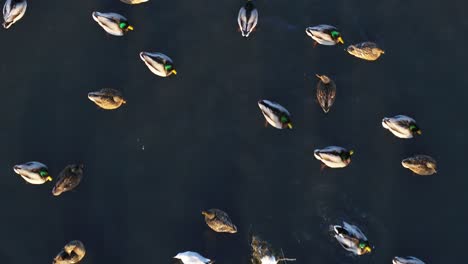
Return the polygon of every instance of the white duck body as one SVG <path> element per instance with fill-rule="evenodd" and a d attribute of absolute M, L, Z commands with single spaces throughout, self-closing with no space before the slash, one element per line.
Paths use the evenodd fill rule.
<path fill-rule="evenodd" d="M 251 0 L 248 0 L 246 4 L 243 6 L 241 8 L 238 15 L 238 25 L 243 37 L 248 37 L 255 28 L 258 22 L 258 11 Z"/>
<path fill-rule="evenodd" d="M 357 255 L 362 255 L 367 253 L 366 251 L 359 247 L 359 243 L 363 241 L 367 241 L 366 237 L 359 228 L 353 225 L 348 224 L 347 222 L 343 222 L 343 226 L 337 225 L 333 226 L 334 236 L 335 238 L 340 244 L 344 249 Z M 340 229 L 344 229 L 346 233 L 340 232 Z M 370 246 L 369 249 L 370 251 Z"/>
<path fill-rule="evenodd" d="M 27 1 L 25 0 L 7 0 L 4 5 L 3 10 L 3 15 L 4 21 L 3 26 L 6 30 L 23 17 L 26 11 L 27 7 Z"/>
<path fill-rule="evenodd" d="M 417 258 L 412 256 L 407 256 L 409 257 L 394 257 L 394 259 L 392 261 L 393 264 L 425 264 L 424 262 Z"/>
<path fill-rule="evenodd" d="M 177 74 L 177 73 L 173 65 L 173 60 L 166 55 L 161 53 L 140 52 L 140 57 L 142 60 L 146 65 L 151 72 L 161 77 L 167 77 L 171 75 L 172 74 Z M 169 66 L 172 68 L 168 69 L 165 68 Z"/>
<path fill-rule="evenodd" d="M 353 151 L 349 152 L 344 148 L 336 146 L 329 146 L 327 147 L 322 149 L 318 149 L 314 150 L 314 157 L 322 162 L 327 166 L 331 168 L 343 168 L 347 166 L 348 166 L 351 161 L 351 158 L 349 157 L 347 159 L 343 160 L 343 156 L 342 158 L 343 153 L 351 153 L 348 155 L 351 156 Z"/>
<path fill-rule="evenodd" d="M 212 261 L 202 256 L 198 253 L 189 251 L 185 252 L 179 253 L 173 258 L 179 259 L 185 264 L 201 264 L 212 263 Z"/>
<path fill-rule="evenodd" d="M 382 122 L 382 126 L 386 129 L 387 129 L 393 134 L 399 138 L 409 139 L 414 137 L 414 133 L 416 133 L 421 134 L 420 130 L 417 130 L 420 132 L 415 132 L 411 131 L 410 126 L 414 125 L 415 126 L 416 126 L 416 122 L 413 118 L 403 115 L 398 115 L 393 117 L 387 118 L 388 117 L 383 118 Z"/>
<path fill-rule="evenodd" d="M 309 36 L 315 41 L 320 44 L 322 45 L 331 46 L 335 45 L 338 43 L 344 43 L 341 37 L 342 36 L 337 37 L 336 39 L 332 38 L 331 32 L 333 31 L 337 31 L 339 30 L 335 27 L 330 25 L 321 24 L 323 25 L 319 25 L 311 27 L 306 28 L 305 33 Z"/>
<path fill-rule="evenodd" d="M 119 0 L 122 2 L 128 4 L 132 4 L 132 5 L 144 3 L 149 1 L 147 0 Z"/>
<path fill-rule="evenodd" d="M 278 129 L 288 128 L 292 128 L 292 125 L 290 121 L 290 115 L 289 111 L 279 104 L 278 103 L 267 100 L 260 100 L 259 102 L 258 100 L 258 105 L 262 112 L 267 122 L 272 126 Z M 288 122 L 281 122 L 281 117 L 286 117 L 288 120 Z"/>
<path fill-rule="evenodd" d="M 119 14 L 115 13 L 103 13 L 95 11 L 92 14 L 93 19 L 109 34 L 115 36 L 123 36 L 126 31 L 125 29 L 120 28 L 119 24 L 122 22 L 127 22 L 128 20 L 123 16 Z M 131 30 L 134 28 L 130 26 L 129 29 Z"/>
<path fill-rule="evenodd" d="M 48 181 L 52 180 L 51 176 L 48 175 L 48 170 L 47 166 L 42 163 L 35 161 L 31 161 L 33 162 L 27 162 L 22 164 L 16 165 L 13 168 L 14 172 L 21 176 L 23 179 L 29 183 L 38 185 L 39 184 L 43 184 Z M 42 173 L 44 175 L 41 175 L 41 171 Z"/>

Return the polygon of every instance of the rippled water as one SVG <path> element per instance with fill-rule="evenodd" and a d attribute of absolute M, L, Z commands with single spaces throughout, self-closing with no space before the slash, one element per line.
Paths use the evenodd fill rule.
<path fill-rule="evenodd" d="M 88 251 L 83 263 L 170 263 L 177 252 L 191 250 L 225 264 L 247 263 L 249 256 L 248 233 L 257 232 L 300 264 L 390 263 L 394 255 L 414 255 L 430 263 L 450 263 L 463 261 L 466 227 L 467 179 L 464 170 L 467 125 L 464 118 L 467 81 L 464 75 L 467 53 L 465 45 L 468 21 L 464 13 L 468 5 L 461 1 L 301 1 L 269 0 L 257 1 L 260 17 L 258 30 L 247 40 L 236 31 L 236 15 L 243 1 L 155 1 L 136 6 L 128 6 L 116 0 L 80 1 L 30 1 L 25 17 L 9 29 L 0 31 L 2 92 L 0 141 L 1 205 L 3 209 L 1 222 L 0 255 L 3 263 L 49 263 L 65 243 L 74 239 L 83 240 Z M 37 186 L 27 184 L 12 171 L 13 164 L 37 159 L 49 165 L 53 176 L 69 163 L 85 163 L 85 178 L 76 190 L 58 197 L 51 196 L 52 184 Z M 370 40 L 377 41 L 387 52 L 379 61 L 372 64 L 345 54 L 342 47 L 314 47 L 304 32 L 305 27 L 322 23 L 334 24 L 341 29 L 346 44 Z M 376 248 L 374 255 L 358 258 L 350 256 L 327 234 L 328 225 L 345 219 L 360 226 Z M 257 106 L 258 99 L 270 99 L 283 105 L 292 112 L 295 130 L 285 131 L 263 127 L 264 120 Z M 313 158 L 313 148 L 339 145 L 356 150 L 351 164 L 347 169 L 319 171 L 319 162 Z M 405 113 L 415 118 L 423 130 L 423 135 L 413 140 L 399 140 L 380 126 L 381 117 Z M 135 31 L 122 38 L 108 36 L 91 18 L 91 11 L 118 11 L 134 23 Z M 173 58 L 179 74 L 173 78 L 160 78 L 151 74 L 137 55 L 142 50 L 163 52 Z M 237 235 L 221 235 L 211 232 L 204 224 L 200 210 L 213 207 L 226 210 L 240 230 Z M 122 90 L 128 104 L 115 111 L 100 110 L 86 98 L 87 92 L 106 87 Z M 316 73 L 327 74 L 337 82 L 337 100 L 326 116 L 315 102 Z M 403 158 L 418 153 L 432 155 L 439 162 L 439 173 L 430 177 L 417 177 L 399 165 Z"/>

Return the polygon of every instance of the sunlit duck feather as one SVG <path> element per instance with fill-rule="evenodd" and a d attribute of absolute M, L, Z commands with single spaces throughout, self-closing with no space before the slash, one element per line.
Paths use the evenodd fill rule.
<path fill-rule="evenodd" d="M 414 135 L 421 135 L 422 133 L 421 129 L 417 126 L 416 122 L 413 118 L 403 115 L 399 115 L 389 118 L 385 117 L 382 121 L 382 126 L 386 129 L 388 129 L 391 133 L 400 138 L 408 139 L 414 137 Z"/>
<path fill-rule="evenodd" d="M 43 184 L 48 181 L 52 181 L 52 177 L 49 174 L 47 166 L 42 163 L 35 161 L 31 161 L 33 162 L 27 162 L 23 164 L 15 165 L 13 168 L 14 172 L 21 176 L 26 182 L 33 184 Z"/>
<path fill-rule="evenodd" d="M 174 66 L 172 59 L 167 56 L 167 55 L 160 53 L 140 52 L 140 57 L 141 59 L 146 65 L 151 72 L 161 77 L 167 77 L 173 74 L 176 76 L 177 72 Z"/>
<path fill-rule="evenodd" d="M 336 27 L 330 25 L 326 25 L 322 24 L 322 25 L 315 26 L 306 28 L 306 34 L 312 38 L 313 40 L 319 44 L 323 45 L 332 46 L 338 44 L 344 44 L 343 38 L 342 38 L 341 34 Z"/>
<path fill-rule="evenodd" d="M 125 33 L 134 29 L 128 22 L 128 20 L 123 16 L 119 14 L 115 13 L 109 13 L 93 12 L 92 15 L 93 19 L 109 34 L 115 36 L 123 36 Z"/>
<path fill-rule="evenodd" d="M 238 25 L 243 37 L 248 37 L 255 28 L 258 22 L 258 13 L 257 9 L 253 3 L 252 0 L 247 0 L 246 4 L 243 6 L 241 8 L 238 15 Z"/>
<path fill-rule="evenodd" d="M 337 225 L 333 225 L 333 234 L 335 238 L 344 249 L 357 255 L 362 255 L 367 254 L 372 252 L 372 249 L 366 237 L 359 228 L 353 225 L 343 222 L 343 226 Z"/>
<path fill-rule="evenodd" d="M 314 150 L 314 157 L 319 160 L 328 167 L 333 168 L 343 168 L 349 165 L 351 161 L 351 157 L 354 153 L 353 149 L 349 151 L 344 148 L 336 146 L 329 146 L 322 149 L 318 149 Z"/>
<path fill-rule="evenodd" d="M 3 26 L 6 30 L 23 17 L 26 11 L 27 7 L 27 1 L 25 0 L 7 0 L 4 5 L 3 10 L 3 15 L 4 21 Z"/>

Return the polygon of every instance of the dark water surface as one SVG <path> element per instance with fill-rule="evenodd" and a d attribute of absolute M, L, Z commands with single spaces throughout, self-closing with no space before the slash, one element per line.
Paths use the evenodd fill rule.
<path fill-rule="evenodd" d="M 257 1 L 260 17 L 258 30 L 245 40 L 236 29 L 236 16 L 243 1 L 152 1 L 132 7 L 118 1 L 76 0 L 72 1 L 30 1 L 25 18 L 1 33 L 1 103 L 0 158 L 1 187 L 0 254 L 2 264 L 49 263 L 65 243 L 75 238 L 83 241 L 88 251 L 82 264 L 125 263 L 171 263 L 177 252 L 192 250 L 223 264 L 247 263 L 249 256 L 248 238 L 249 230 L 260 234 L 300 264 L 390 263 L 394 255 L 414 255 L 431 264 L 463 263 L 466 257 L 463 251 L 468 233 L 466 208 L 468 180 L 464 169 L 467 143 L 466 103 L 468 83 L 466 77 L 467 1 L 346 1 L 305 1 L 267 0 Z M 66 164 L 81 162 L 85 165 L 84 180 L 75 191 L 53 198 L 51 183 L 38 186 L 27 184 L 12 171 L 12 165 L 36 159 L 47 164 L 55 177 Z M 343 47 L 314 47 L 304 28 L 322 23 L 333 24 L 341 28 L 346 44 L 370 40 L 378 41 L 387 52 L 379 61 L 370 64 L 344 53 Z M 327 225 L 346 220 L 359 225 L 376 248 L 373 256 L 351 257 L 327 235 Z M 352 164 L 346 169 L 320 171 L 318 161 L 313 158 L 313 149 L 337 144 L 355 150 Z M 258 99 L 270 99 L 284 105 L 293 114 L 294 130 L 286 131 L 263 127 L 264 120 L 257 105 Z M 423 130 L 423 135 L 413 140 L 399 140 L 381 127 L 381 117 L 406 114 L 415 118 Z M 124 37 L 109 37 L 91 18 L 92 11 L 120 12 L 134 24 L 135 30 Z M 179 74 L 175 77 L 161 78 L 151 74 L 137 54 L 141 51 L 159 51 L 173 58 Z M 214 207 L 227 211 L 240 230 L 236 235 L 216 235 L 205 226 L 200 210 Z M 122 90 L 128 104 L 115 111 L 102 111 L 86 98 L 87 92 L 106 87 Z M 327 74 L 337 82 L 337 101 L 326 116 L 315 102 L 316 73 Z M 419 153 L 433 156 L 439 163 L 439 173 L 429 177 L 420 177 L 401 167 L 400 162 L 404 157 Z"/>

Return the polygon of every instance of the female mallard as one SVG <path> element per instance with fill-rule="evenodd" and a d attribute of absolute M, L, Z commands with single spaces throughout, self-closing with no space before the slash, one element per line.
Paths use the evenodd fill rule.
<path fill-rule="evenodd" d="M 184 264 L 210 264 L 215 262 L 211 260 L 200 255 L 199 253 L 195 252 L 188 251 L 186 252 L 179 253 L 173 258 L 179 259 Z"/>
<path fill-rule="evenodd" d="M 4 5 L 3 10 L 3 15 L 4 21 L 3 26 L 6 30 L 7 29 L 23 17 L 26 11 L 27 7 L 27 1 L 25 0 L 7 0 Z"/>
<path fill-rule="evenodd" d="M 116 109 L 120 107 L 121 105 L 126 103 L 126 102 L 122 95 L 119 91 L 113 89 L 107 88 L 105 88 L 98 91 L 88 93 L 88 98 L 92 101 L 97 105 L 103 109 L 110 110 Z"/>
<path fill-rule="evenodd" d="M 385 53 L 383 50 L 378 47 L 376 43 L 372 42 L 364 42 L 349 46 L 346 50 L 348 53 L 358 58 L 370 61 L 374 61 L 378 59 L 381 55 Z"/>
<path fill-rule="evenodd" d="M 205 217 L 205 221 L 208 226 L 213 230 L 216 232 L 232 233 L 236 233 L 237 232 L 237 228 L 232 222 L 228 215 L 228 214 L 221 210 L 217 209 L 208 209 L 210 210 L 202 211 L 202 213 Z"/>
<path fill-rule="evenodd" d="M 393 264 L 426 264 L 423 261 L 417 258 L 412 256 L 407 256 L 409 257 L 394 257 L 394 259 L 392 261 Z"/>
<path fill-rule="evenodd" d="M 34 184 L 42 184 L 48 181 L 52 181 L 52 177 L 49 174 L 47 166 L 42 163 L 34 161 L 30 162 L 29 162 L 22 164 L 13 166 L 15 173 L 19 174 L 23 179 L 29 183 Z"/>
<path fill-rule="evenodd" d="M 262 240 L 257 236 L 252 236 L 251 241 L 252 255 L 251 262 L 254 264 L 276 264 L 282 261 L 294 261 L 297 259 L 285 258 L 280 258 L 273 250 L 271 246 L 268 242 Z"/>
<path fill-rule="evenodd" d="M 362 255 L 366 254 L 371 253 L 372 249 L 366 237 L 359 228 L 353 225 L 343 222 L 343 226 L 335 225 L 332 227 L 335 238 L 345 250 L 349 251 L 357 255 Z"/>
<path fill-rule="evenodd" d="M 408 139 L 413 137 L 415 134 L 421 135 L 422 133 L 421 129 L 417 126 L 416 122 L 413 118 L 403 115 L 399 115 L 389 118 L 385 117 L 382 121 L 382 126 L 386 129 L 390 130 L 391 133 L 400 138 Z"/>
<path fill-rule="evenodd" d="M 335 45 L 339 43 L 344 45 L 344 42 L 340 33 L 336 27 L 330 25 L 326 25 L 322 24 L 317 26 L 311 27 L 306 28 L 306 34 L 312 38 L 315 42 L 314 45 L 316 45 L 316 43 L 323 45 L 331 46 Z"/>
<path fill-rule="evenodd" d="M 423 176 L 435 174 L 437 171 L 437 164 L 435 160 L 431 157 L 426 155 L 415 155 L 415 156 L 404 159 L 401 163 L 403 167 L 409 169 L 415 173 L 419 175 L 423 175 Z"/>
<path fill-rule="evenodd" d="M 317 84 L 317 89 L 316 96 L 319 104 L 322 108 L 325 113 L 328 113 L 330 109 L 334 103 L 336 94 L 336 85 L 334 81 L 325 75 L 317 75 L 319 74 L 315 75 L 320 79 L 318 83 Z"/>
<path fill-rule="evenodd" d="M 351 157 L 354 153 L 353 149 L 349 151 L 344 148 L 336 146 L 329 146 L 322 149 L 318 149 L 314 150 L 314 155 L 316 159 L 321 161 L 325 166 L 332 168 L 343 168 L 349 165 L 351 161 Z"/>
<path fill-rule="evenodd" d="M 147 2 L 149 1 L 147 0 L 119 0 L 124 3 L 133 5 L 142 3 Z"/>
<path fill-rule="evenodd" d="M 82 242 L 77 240 L 74 240 L 65 245 L 63 250 L 54 258 L 53 263 L 54 264 L 75 264 L 80 262 L 84 257 L 86 253 L 86 252 L 85 248 Z"/>
<path fill-rule="evenodd" d="M 60 173 L 58 177 L 58 179 L 52 191 L 53 196 L 58 196 L 64 192 L 70 191 L 71 190 L 78 186 L 81 181 L 83 174 L 83 165 L 76 165 L 72 164 L 74 165 L 69 165 L 64 168 Z"/>
<path fill-rule="evenodd" d="M 109 34 L 115 36 L 123 36 L 125 33 L 134 29 L 129 23 L 127 19 L 123 16 L 119 14 L 115 13 L 109 13 L 93 12 L 92 15 L 93 19 Z"/>
<path fill-rule="evenodd" d="M 243 6 L 241 8 L 238 15 L 238 25 L 243 37 L 248 37 L 250 34 L 255 28 L 258 22 L 258 13 L 257 9 L 253 3 L 252 0 L 247 0 L 246 4 Z"/>
<path fill-rule="evenodd" d="M 160 53 L 140 52 L 140 57 L 147 66 L 152 73 L 161 77 L 167 77 L 173 74 L 176 75 L 177 73 L 174 66 L 172 59 L 167 56 L 167 55 Z"/>
<path fill-rule="evenodd" d="M 281 129 L 287 128 L 292 129 L 291 115 L 285 108 L 277 103 L 266 100 L 258 100 L 258 105 L 262 112 L 267 122 L 272 126 L 276 128 Z"/>

